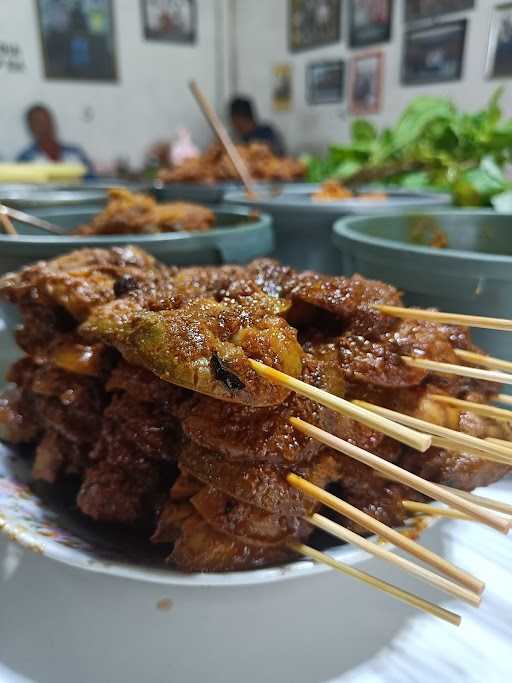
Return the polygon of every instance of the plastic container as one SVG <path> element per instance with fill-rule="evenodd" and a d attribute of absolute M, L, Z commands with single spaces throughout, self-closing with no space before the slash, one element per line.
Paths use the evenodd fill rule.
<path fill-rule="evenodd" d="M 240 191 L 227 193 L 225 199 L 227 203 L 249 206 L 271 214 L 274 220 L 275 241 L 276 245 L 274 256 L 282 262 L 300 269 L 311 269 L 330 274 L 340 273 L 340 259 L 332 245 L 332 226 L 337 219 L 348 214 L 371 214 L 394 210 L 407 211 L 415 208 L 434 209 L 450 205 L 452 199 L 447 195 L 434 193 L 400 192 L 389 191 L 385 200 L 350 199 L 336 202 L 313 202 L 312 195 L 320 186 L 309 184 L 289 184 L 276 188 L 266 188 L 258 193 L 257 199 L 249 199 L 245 193 Z"/>
<path fill-rule="evenodd" d="M 75 186 L 47 185 L 0 185 L 0 202 L 17 209 L 24 210 L 31 210 L 35 208 L 46 208 L 79 206 L 105 204 L 107 199 L 107 188 L 87 187 L 80 185 Z"/>
<path fill-rule="evenodd" d="M 157 180 L 152 187 L 152 192 L 156 199 L 161 202 L 172 201 L 183 201 L 212 204 L 218 204 L 222 203 L 227 192 L 239 189 L 241 185 L 234 183 L 218 183 L 214 184 L 198 183 L 171 183 L 165 184 Z"/>
<path fill-rule="evenodd" d="M 68 184 L 37 185 L 21 184 L 0 184 L 0 202 L 19 209 L 46 208 L 68 206 L 79 206 L 106 203 L 109 189 L 116 186 L 121 186 L 133 192 L 142 192 L 148 194 L 153 193 L 150 183 L 143 183 L 129 182 L 114 178 L 99 178 L 90 181 Z"/>
<path fill-rule="evenodd" d="M 48 235 L 37 229 L 12 221 L 20 235 L 15 237 L 0 233 L 0 273 L 17 269 L 22 266 L 40 259 L 50 259 L 62 253 L 83 247 L 108 247 L 131 244 L 139 246 L 152 254 L 164 263 L 179 265 L 197 265 L 231 263 L 244 263 L 258 257 L 268 255 L 273 249 L 272 219 L 267 215 L 254 216 L 249 209 L 218 206 L 213 209 L 216 216 L 217 227 L 205 232 L 172 232 L 147 235 L 63 236 Z M 89 221 L 101 209 L 101 205 L 91 206 L 32 210 L 33 214 L 70 230 Z"/>
<path fill-rule="evenodd" d="M 428 215 L 398 213 L 376 217 L 349 217 L 337 221 L 334 227 L 334 241 L 338 249 L 339 264 L 344 273 L 358 272 L 367 277 L 383 280 L 403 291 L 406 304 L 423 307 L 434 306 L 444 311 L 507 318 L 512 318 L 512 214 L 498 214 L 491 210 L 453 210 L 448 212 L 435 212 Z M 512 335 L 505 332 L 474 329 L 472 335 L 476 342 L 492 355 L 512 361 Z M 447 248 L 436 248 L 428 245 L 438 238 L 447 239 Z"/>

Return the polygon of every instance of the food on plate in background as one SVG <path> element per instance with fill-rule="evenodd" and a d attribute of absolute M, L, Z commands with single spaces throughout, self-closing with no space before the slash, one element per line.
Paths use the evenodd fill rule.
<path fill-rule="evenodd" d="M 355 199 L 371 201 L 383 201 L 387 199 L 386 193 L 382 192 L 375 192 L 355 193 L 340 183 L 334 180 L 328 180 L 323 183 L 319 189 L 312 194 L 312 200 L 315 202 L 322 202 L 341 201 L 349 199 Z"/>
<path fill-rule="evenodd" d="M 219 144 L 214 144 L 199 157 L 186 159 L 180 164 L 171 168 L 160 169 L 158 176 L 163 183 L 181 182 L 186 183 L 200 183 L 239 182 L 239 176 L 234 166 L 223 148 Z M 273 182 L 290 182 L 303 179 L 307 168 L 304 163 L 290 157 L 278 157 L 263 143 L 252 143 L 248 145 L 238 145 L 237 149 L 245 162 L 251 175 L 254 180 Z"/>
<path fill-rule="evenodd" d="M 152 198 L 143 194 L 131 192 L 124 188 L 114 188 L 109 191 L 109 201 L 106 207 L 87 224 L 76 229 L 77 234 L 86 236 L 97 235 L 130 234 L 148 234 L 183 231 L 206 231 L 213 227 L 215 222 L 215 214 L 207 208 L 200 205 L 182 202 L 158 203 Z"/>

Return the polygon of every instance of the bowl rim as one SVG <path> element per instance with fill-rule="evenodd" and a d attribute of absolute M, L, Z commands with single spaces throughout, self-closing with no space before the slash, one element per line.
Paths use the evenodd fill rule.
<path fill-rule="evenodd" d="M 244 234 L 265 228 L 272 227 L 272 218 L 268 213 L 260 212 L 253 222 L 243 223 L 236 223 L 229 227 L 215 228 L 205 231 L 181 231 L 139 235 L 130 234 L 122 235 L 100 235 L 92 236 L 39 234 L 35 235 L 23 235 L 13 236 L 0 232 L 0 245 L 18 246 L 22 248 L 31 247 L 35 245 L 46 245 L 58 247 L 62 246 L 80 248 L 123 245 L 138 245 L 177 242 L 186 242 L 199 241 L 208 242 L 231 235 L 235 230 L 237 234 Z M 215 214 L 222 213 L 240 217 L 250 217 L 253 212 L 250 208 L 241 206 L 220 206 L 210 207 Z M 91 209 L 94 205 L 84 205 L 72 207 L 53 207 L 54 210 L 58 208 L 63 211 L 73 208 L 79 210 Z M 52 213 L 52 207 L 41 207 L 44 212 Z M 95 204 L 93 208 L 98 208 Z"/>
<path fill-rule="evenodd" d="M 208 587 L 227 588 L 252 586 L 317 575 L 333 570 L 329 566 L 304 558 L 279 565 L 241 571 L 219 572 L 195 572 L 187 573 L 171 568 L 143 567 L 127 562 L 99 559 L 88 555 L 86 551 L 62 544 L 49 537 L 45 537 L 27 528 L 25 520 L 4 518 L 0 509 L 0 533 L 24 548 L 49 559 L 85 571 L 135 580 L 147 583 L 188 587 Z M 341 545 L 327 548 L 323 551 L 335 559 L 352 566 L 373 558 L 372 554 L 349 544 Z M 420 535 L 424 534 L 427 530 L 440 521 L 438 517 L 432 516 L 425 519 Z M 379 547 L 386 549 L 395 549 L 393 543 L 379 543 Z M 376 541 L 376 536 L 369 536 L 367 540 Z"/>
<path fill-rule="evenodd" d="M 377 247 L 390 251 L 403 253 L 407 252 L 420 255 L 429 256 L 444 260 L 451 259 L 470 261 L 502 262 L 506 264 L 512 264 L 512 255 L 492 254 L 455 249 L 438 249 L 433 247 L 409 244 L 405 242 L 388 239 L 384 237 L 369 236 L 356 230 L 357 224 L 373 220 L 378 220 L 384 218 L 395 218 L 400 219 L 426 216 L 430 217 L 443 216 L 451 217 L 455 216 L 466 217 L 470 214 L 491 218 L 508 216 L 512 221 L 512 213 L 498 213 L 491 209 L 452 209 L 450 210 L 432 210 L 425 214 L 418 212 L 384 212 L 378 215 L 352 216 L 341 217 L 335 221 L 332 228 L 334 243 L 341 247 L 345 246 L 346 241 L 355 242 L 366 246 Z"/>
<path fill-rule="evenodd" d="M 452 200 L 451 195 L 441 192 L 396 189 L 390 188 L 387 194 L 396 195 L 396 200 L 402 200 L 397 208 L 383 202 L 374 202 L 370 200 L 351 198 L 342 200 L 315 202 L 309 201 L 298 204 L 296 195 L 309 194 L 319 189 L 322 184 L 314 183 L 288 183 L 281 185 L 281 192 L 275 196 L 267 196 L 253 198 L 247 197 L 245 191 L 235 190 L 226 192 L 224 199 L 227 203 L 248 205 L 254 207 L 262 206 L 267 210 L 282 209 L 307 210 L 313 212 L 330 212 L 334 209 L 351 209 L 359 211 L 365 210 L 372 213 L 376 211 L 379 215 L 385 212 L 393 212 L 399 207 L 403 212 L 407 209 L 413 210 L 416 206 L 420 210 L 430 206 L 451 205 Z M 271 192 L 271 187 L 265 189 Z"/>

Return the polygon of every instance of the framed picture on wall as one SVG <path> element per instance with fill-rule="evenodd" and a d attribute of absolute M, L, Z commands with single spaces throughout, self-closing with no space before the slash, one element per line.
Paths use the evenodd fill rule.
<path fill-rule="evenodd" d="M 380 110 L 381 106 L 382 92 L 382 86 L 384 63 L 384 56 L 382 52 L 378 51 L 372 51 L 353 57 L 350 63 L 349 96 L 349 110 L 351 114 L 358 115 L 366 115 L 376 113 Z"/>
<path fill-rule="evenodd" d="M 494 7 L 491 23 L 489 38 L 486 71 L 486 77 L 491 78 L 512 77 L 512 2 Z"/>
<path fill-rule="evenodd" d="M 385 42 L 390 40 L 391 34 L 393 0 L 349 0 L 349 43 L 350 47 L 357 47 L 368 46 L 377 43 Z"/>
<path fill-rule="evenodd" d="M 144 35 L 147 40 L 153 40 L 178 43 L 192 43 L 196 42 L 197 26 L 197 13 L 196 0 L 141 0 L 141 7 Z"/>
<path fill-rule="evenodd" d="M 426 28 L 410 30 L 405 33 L 402 57 L 402 83 L 406 85 L 413 85 L 434 83 L 459 80 L 462 75 L 467 20 L 463 19 Z"/>
<path fill-rule="evenodd" d="M 306 69 L 306 100 L 310 105 L 339 103 L 344 99 L 345 80 L 345 62 L 341 60 L 310 63 Z"/>
<path fill-rule="evenodd" d="M 292 77 L 292 66 L 289 64 L 275 64 L 272 69 L 272 105 L 274 111 L 290 111 L 292 107 L 293 94 Z"/>
<path fill-rule="evenodd" d="M 45 75 L 49 79 L 66 79 L 90 81 L 117 81 L 117 74 L 114 33 L 114 20 L 111 0 L 61 0 L 57 3 L 53 0 L 37 0 L 38 14 Z"/>
<path fill-rule="evenodd" d="M 474 8 L 475 4 L 475 0 L 404 0 L 405 17 L 405 21 L 409 22 L 436 17 L 446 14 L 451 13 L 468 10 Z"/>
<path fill-rule="evenodd" d="M 342 4 L 341 0 L 288 0 L 288 36 L 289 48 L 292 52 L 310 49 L 338 42 L 341 34 L 341 14 Z"/>

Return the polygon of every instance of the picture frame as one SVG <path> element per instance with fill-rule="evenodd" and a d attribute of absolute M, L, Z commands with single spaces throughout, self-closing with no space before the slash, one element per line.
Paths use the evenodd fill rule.
<path fill-rule="evenodd" d="M 345 60 L 330 60 L 328 61 L 314 62 L 306 65 L 306 100 L 309 105 L 333 104 L 342 102 L 344 98 L 345 84 Z"/>
<path fill-rule="evenodd" d="M 198 16 L 196 0 L 140 0 L 140 4 L 142 17 L 143 33 L 146 40 L 183 44 L 194 44 L 197 39 L 197 32 Z"/>
<path fill-rule="evenodd" d="M 426 19 L 438 18 L 440 16 L 448 14 L 470 10 L 475 7 L 475 0 L 404 0 L 404 22 L 409 23 Z"/>
<path fill-rule="evenodd" d="M 273 65 L 272 70 L 272 107 L 274 111 L 291 111 L 293 102 L 293 72 L 292 65 L 287 63 L 282 63 Z"/>
<path fill-rule="evenodd" d="M 297 52 L 311 49 L 339 42 L 341 38 L 342 0 L 288 0 L 288 47 L 291 52 Z"/>
<path fill-rule="evenodd" d="M 420 85 L 461 80 L 463 72 L 467 18 L 453 21 L 420 28 L 411 29 L 405 32 L 402 51 L 401 82 L 405 85 Z"/>
<path fill-rule="evenodd" d="M 37 0 L 37 8 L 41 46 L 45 77 L 52 80 L 69 80 L 114 82 L 118 79 L 116 54 L 114 17 L 112 0 L 62 0 L 57 4 L 51 0 Z"/>
<path fill-rule="evenodd" d="M 348 0 L 349 32 L 349 46 L 353 48 L 364 47 L 379 43 L 390 42 L 392 31 L 393 7 L 393 0 Z"/>
<path fill-rule="evenodd" d="M 350 66 L 349 91 L 349 112 L 353 115 L 364 116 L 377 113 L 381 110 L 384 66 L 384 55 L 382 51 L 370 51 L 355 56 L 351 59 Z"/>
<path fill-rule="evenodd" d="M 512 77 L 512 2 L 504 4 L 495 6 L 492 14 L 489 35 L 485 74 L 488 79 Z"/>

